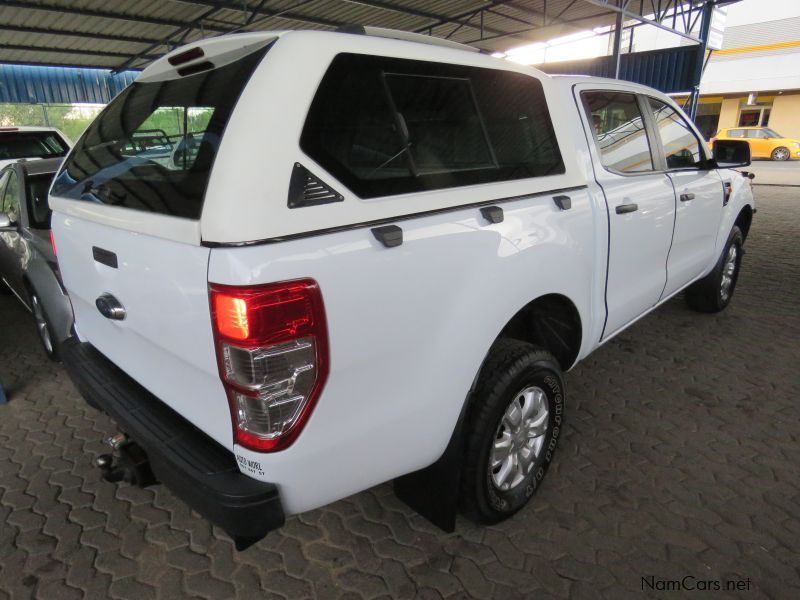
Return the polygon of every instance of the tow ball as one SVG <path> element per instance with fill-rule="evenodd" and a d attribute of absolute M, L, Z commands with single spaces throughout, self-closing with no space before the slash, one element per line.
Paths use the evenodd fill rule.
<path fill-rule="evenodd" d="M 118 482 L 123 481 L 139 487 L 146 487 L 157 482 L 152 470 L 147 455 L 143 449 L 124 434 L 120 433 L 105 440 L 106 444 L 114 451 L 118 452 L 118 458 L 110 453 L 102 454 L 95 459 L 94 464 L 100 469 L 102 478 L 110 482 Z"/>

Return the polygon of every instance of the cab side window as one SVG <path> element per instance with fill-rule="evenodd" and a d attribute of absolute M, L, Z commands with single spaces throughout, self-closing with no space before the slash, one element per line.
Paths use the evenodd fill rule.
<path fill-rule="evenodd" d="M 637 98 L 635 94 L 606 91 L 583 92 L 582 97 L 590 119 L 596 144 L 600 152 L 602 164 L 610 170 L 621 173 L 635 173 L 653 171 L 654 167 L 650 144 Z"/>
<path fill-rule="evenodd" d="M 664 103 L 653 98 L 648 98 L 663 147 L 668 169 L 698 168 L 705 159 L 705 154 L 702 147 L 702 143 L 683 117 L 676 110 Z"/>
<path fill-rule="evenodd" d="M 12 223 L 17 223 L 19 216 L 18 193 L 18 183 L 16 173 L 11 172 L 2 198 L 2 211 L 8 216 Z"/>

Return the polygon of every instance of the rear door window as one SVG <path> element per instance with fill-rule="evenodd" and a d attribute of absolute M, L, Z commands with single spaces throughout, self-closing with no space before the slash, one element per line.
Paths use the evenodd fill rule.
<path fill-rule="evenodd" d="M 340 53 L 333 61 L 312 103 L 301 137 L 301 149 L 361 197 L 366 198 L 492 182 L 513 180 L 564 173 L 564 167 L 540 81 L 532 77 L 507 71 L 393 58 Z"/>
<path fill-rule="evenodd" d="M 223 133 L 239 96 L 267 50 L 263 48 L 229 64 L 166 81 L 134 83 L 117 96 L 89 127 L 78 143 L 54 182 L 52 195 L 192 219 L 199 219 L 210 173 Z"/>
<path fill-rule="evenodd" d="M 26 192 L 29 226 L 34 229 L 50 229 L 50 219 L 51 213 L 48 201 L 48 192 L 53 179 L 54 173 L 49 174 L 33 175 L 27 176 Z"/>
<path fill-rule="evenodd" d="M 654 171 L 654 166 L 650 142 L 648 138 L 641 110 L 635 94 L 609 91 L 582 92 L 583 100 L 591 122 L 592 131 L 600 154 L 602 164 L 608 169 L 615 172 L 630 174 Z"/>

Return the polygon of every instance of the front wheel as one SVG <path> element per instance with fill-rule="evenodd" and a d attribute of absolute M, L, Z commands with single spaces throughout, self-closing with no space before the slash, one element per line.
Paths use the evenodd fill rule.
<path fill-rule="evenodd" d="M 790 152 L 788 148 L 784 147 L 778 147 L 773 150 L 771 154 L 771 159 L 774 161 L 787 161 L 790 157 Z"/>
<path fill-rule="evenodd" d="M 743 235 L 738 227 L 734 226 L 730 234 L 726 245 L 714 269 L 705 277 L 687 288 L 685 296 L 690 307 L 700 312 L 712 313 L 724 310 L 731 301 L 738 279 L 743 253 Z"/>
<path fill-rule="evenodd" d="M 32 292 L 30 296 L 32 312 L 41 344 L 48 358 L 56 362 L 60 360 L 56 338 L 40 300 L 36 293 Z"/>
<path fill-rule="evenodd" d="M 468 515 L 483 523 L 495 523 L 510 517 L 526 504 L 539 486 L 552 459 L 561 432 L 565 398 L 563 378 L 557 361 L 551 354 L 528 343 L 510 339 L 500 339 L 493 347 L 482 370 L 467 418 L 467 438 L 461 494 L 463 508 Z"/>

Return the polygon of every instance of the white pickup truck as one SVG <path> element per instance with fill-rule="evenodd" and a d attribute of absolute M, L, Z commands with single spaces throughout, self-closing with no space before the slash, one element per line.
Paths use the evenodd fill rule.
<path fill-rule="evenodd" d="M 56 250 L 75 315 L 74 335 L 62 350 L 69 374 L 90 403 L 111 415 L 125 433 L 110 440 L 121 452 L 121 463 L 106 455 L 99 462 L 106 477 L 144 483 L 152 474 L 245 547 L 284 522 L 285 515 L 309 510 L 394 478 L 398 495 L 442 528 L 453 528 L 458 508 L 484 522 L 500 521 L 521 508 L 533 494 L 553 457 L 566 410 L 563 371 L 683 289 L 690 306 L 708 313 L 725 308 L 733 294 L 754 206 L 749 178 L 729 168 L 750 163 L 746 141 L 718 141 L 712 156 L 695 128 L 668 96 L 637 84 L 584 77 L 554 77 L 438 39 L 354 27 L 347 32 L 270 32 L 223 36 L 179 48 L 151 65 L 101 113 L 69 154 L 50 191 Z"/>

